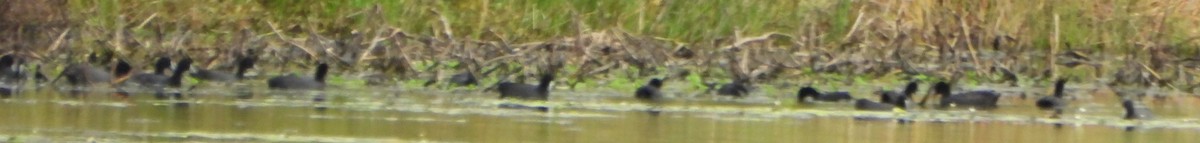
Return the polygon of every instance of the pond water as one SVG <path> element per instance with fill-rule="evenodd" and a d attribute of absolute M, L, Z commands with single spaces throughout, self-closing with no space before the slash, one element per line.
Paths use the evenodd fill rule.
<path fill-rule="evenodd" d="M 877 112 L 855 111 L 851 103 L 796 103 L 794 96 L 758 95 L 737 99 L 675 91 L 667 101 L 651 103 L 635 100 L 629 93 L 613 91 L 574 91 L 555 88 L 550 101 L 541 102 L 500 100 L 495 93 L 460 89 L 438 90 L 407 90 L 382 88 L 342 89 L 335 88 L 320 92 L 298 92 L 255 90 L 264 88 L 248 85 L 218 86 L 200 88 L 186 92 L 181 99 L 160 99 L 152 93 L 134 92 L 126 96 L 114 94 L 111 89 L 95 88 L 76 94 L 63 87 L 22 87 L 21 91 L 0 100 L 0 142 L 161 142 L 184 141 L 219 142 L 824 142 L 929 142 L 933 143 L 988 142 L 1082 142 L 1095 143 L 1118 142 L 1200 142 L 1200 122 L 1196 97 L 1174 96 L 1163 98 L 1147 98 L 1144 102 L 1157 116 L 1153 120 L 1124 120 L 1117 97 L 1077 89 L 1069 111 L 1060 119 L 1047 118 L 1049 113 L 1031 105 L 1038 95 L 1024 99 L 1014 96 L 1006 96 L 997 110 L 912 108 L 906 112 Z M 527 108 L 500 108 L 514 106 L 549 107 L 546 111 Z M 867 92 L 855 92 L 857 97 L 866 97 Z"/>

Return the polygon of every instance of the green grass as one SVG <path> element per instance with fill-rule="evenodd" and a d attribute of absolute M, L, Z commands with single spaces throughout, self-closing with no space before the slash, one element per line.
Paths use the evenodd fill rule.
<path fill-rule="evenodd" d="M 1054 30 L 1054 15 L 1060 15 L 1060 43 L 1073 43 L 1080 46 L 1104 44 L 1115 48 L 1143 41 L 1173 43 L 1196 37 L 1200 32 L 1190 30 L 1199 19 L 1192 18 L 1191 14 L 1197 12 L 1195 5 L 1160 6 L 1151 3 L 1179 3 L 1174 1 L 1154 0 L 1145 1 L 1119 0 L 1079 2 L 1067 1 L 1045 1 L 995 2 L 963 1 L 942 3 L 921 1 L 872 3 L 846 0 L 822 1 L 767 0 L 743 1 L 617 0 L 586 0 L 570 1 L 548 0 L 468 0 L 452 1 L 418 0 L 276 1 L 267 0 L 193 1 L 132 0 L 128 1 L 70 1 L 72 19 L 82 21 L 83 25 L 112 29 L 118 26 L 135 26 L 153 15 L 157 15 L 155 22 L 185 24 L 201 33 L 225 33 L 247 26 L 259 31 L 269 31 L 265 22 L 273 22 L 285 26 L 294 24 L 308 26 L 331 35 L 345 34 L 350 29 L 398 28 L 407 32 L 424 35 L 444 35 L 441 17 L 445 17 L 453 34 L 458 37 L 482 38 L 485 31 L 492 30 L 512 41 L 521 42 L 538 41 L 585 32 L 617 29 L 634 34 L 668 38 L 686 42 L 697 42 L 733 36 L 740 30 L 745 37 L 770 32 L 803 35 L 817 34 L 818 38 L 831 43 L 848 40 L 844 38 L 856 24 L 860 26 L 855 33 L 886 31 L 896 31 L 888 24 L 899 23 L 911 27 L 900 32 L 921 33 L 934 26 L 948 32 L 959 32 L 961 24 L 976 28 L 972 33 L 982 33 L 986 36 L 1011 35 L 1029 46 L 1039 48 L 1049 47 Z M 857 21 L 861 11 L 865 20 L 873 20 L 870 24 Z M 371 12 L 377 5 L 378 13 Z"/>
<path fill-rule="evenodd" d="M 340 28 L 352 27 L 357 29 L 395 27 L 410 32 L 426 35 L 436 35 L 442 27 L 439 15 L 445 17 L 455 35 L 477 38 L 486 30 L 494 30 L 515 41 L 535 41 L 582 32 L 617 29 L 636 34 L 682 39 L 692 41 L 732 35 L 735 30 L 742 30 L 748 33 L 761 33 L 775 31 L 796 31 L 815 8 L 826 7 L 832 3 L 824 2 L 802 2 L 786 0 L 744 1 L 712 1 L 706 2 L 672 1 L 600 0 L 563 1 L 553 0 L 474 0 L 452 1 L 410 0 L 295 1 L 240 0 L 228 1 L 180 1 L 134 0 L 121 2 L 115 1 L 71 1 L 74 19 L 85 21 L 86 26 L 112 27 L 138 23 L 151 15 L 158 14 L 160 20 L 201 25 L 215 25 L 217 29 L 204 29 L 224 31 L 237 28 L 237 23 L 249 20 L 270 21 L 286 25 L 295 24 L 314 26 L 325 32 L 333 32 Z M 261 23 L 251 23 L 254 28 L 265 31 L 267 27 Z M 369 14 L 369 10 L 376 5 L 380 7 L 378 15 Z M 847 19 L 841 19 L 841 25 L 847 25 Z M 842 10 L 839 14 L 848 14 L 848 10 Z M 848 2 L 840 6 L 849 6 Z M 217 15 L 207 12 L 222 13 Z"/>
<path fill-rule="evenodd" d="M 1122 45 L 1132 42 L 1127 39 L 1152 37 L 1157 33 L 1162 33 L 1155 41 L 1179 41 L 1197 36 L 1199 32 L 1189 31 L 1196 21 L 1191 15 L 1197 7 L 1188 5 L 1160 6 L 1149 5 L 1172 5 L 1180 2 L 1157 0 L 1141 1 L 1127 0 L 1092 1 L 1086 2 L 1062 1 L 979 2 L 975 1 L 937 3 L 920 1 L 905 3 L 873 3 L 847 0 L 817 1 L 769 0 L 745 1 L 706 1 L 700 2 L 673 0 L 584 0 L 570 1 L 548 0 L 470 0 L 449 1 L 427 0 L 362 0 L 328 1 L 313 0 L 281 1 L 267 0 L 193 1 L 131 0 L 127 1 L 70 1 L 71 16 L 85 25 L 109 28 L 139 23 L 152 15 L 157 15 L 157 20 L 175 23 L 187 23 L 194 29 L 222 31 L 233 30 L 244 23 L 263 32 L 267 29 L 262 21 L 313 26 L 324 32 L 344 32 L 346 28 L 360 29 L 393 27 L 424 35 L 434 35 L 442 31 L 440 16 L 444 16 L 456 36 L 479 38 L 487 30 L 494 30 L 514 41 L 536 41 L 562 36 L 574 35 L 578 32 L 618 29 L 635 34 L 663 37 L 693 42 L 729 36 L 740 30 L 747 34 L 771 32 L 793 33 L 802 32 L 816 32 L 825 34 L 822 38 L 828 41 L 839 41 L 855 24 L 861 8 L 867 19 L 874 19 L 878 22 L 909 22 L 918 21 L 940 23 L 942 29 L 957 29 L 959 15 L 972 21 L 969 25 L 987 28 L 977 32 L 995 32 L 1012 34 L 1039 47 L 1047 47 L 1054 28 L 1053 21 L 1054 14 L 1060 15 L 1062 43 L 1105 43 L 1113 45 Z M 370 12 L 375 6 L 379 7 L 377 15 Z M 863 26 L 860 30 L 883 29 Z M 806 30 L 806 26 L 815 26 L 818 30 Z M 899 8 L 907 12 L 888 11 Z M 1158 28 L 1159 23 L 1164 23 L 1164 28 Z"/>

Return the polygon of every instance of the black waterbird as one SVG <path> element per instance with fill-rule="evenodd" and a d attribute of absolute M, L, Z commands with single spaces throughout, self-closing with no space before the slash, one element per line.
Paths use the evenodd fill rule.
<path fill-rule="evenodd" d="M 1000 96 L 997 92 L 989 90 L 983 90 L 969 91 L 955 94 L 951 94 L 951 88 L 950 84 L 943 81 L 944 82 L 939 82 L 934 85 L 933 94 L 941 97 L 940 100 L 936 106 L 942 108 L 953 106 L 958 106 L 988 109 L 997 107 L 997 102 Z M 924 105 L 929 96 L 925 96 L 919 104 Z"/>
<path fill-rule="evenodd" d="M 848 100 L 852 99 L 851 95 L 847 92 L 834 92 L 822 93 L 815 89 L 815 88 L 806 86 L 800 89 L 797 94 L 797 97 L 800 102 L 804 102 L 806 100 L 810 98 L 816 101 L 824 101 L 831 102 Z"/>
<path fill-rule="evenodd" d="M 1038 99 L 1035 104 L 1039 109 L 1046 110 L 1054 110 L 1057 112 L 1061 112 L 1062 108 L 1063 108 L 1068 104 L 1063 97 L 1064 87 L 1067 80 L 1065 79 L 1058 79 L 1055 83 L 1053 92 L 1051 96 L 1045 96 Z"/>
<path fill-rule="evenodd" d="M 501 82 L 497 84 L 497 89 L 500 93 L 500 98 L 514 98 L 528 100 L 547 100 L 549 95 L 549 91 L 550 85 L 553 80 L 554 76 L 553 74 L 542 74 L 538 85 L 533 85 L 521 83 L 517 83 L 506 81 Z"/>
<path fill-rule="evenodd" d="M 1125 119 L 1133 120 L 1140 119 L 1151 119 L 1154 117 L 1152 113 L 1145 107 L 1136 101 L 1127 99 L 1126 99 L 1122 101 L 1122 107 L 1124 108 L 1125 112 Z"/>
<path fill-rule="evenodd" d="M 907 100 L 907 96 L 897 96 L 899 102 L 898 105 L 894 105 L 887 103 L 875 102 L 868 99 L 857 99 L 855 102 L 855 109 L 859 110 L 876 111 L 892 111 L 898 108 L 902 110 L 908 108 L 907 102 L 902 102 Z M 884 94 L 879 96 L 885 96 Z"/>
<path fill-rule="evenodd" d="M 270 89 L 300 90 L 312 90 L 323 89 L 325 86 L 325 80 L 327 73 L 329 69 L 329 65 L 325 63 L 321 63 L 316 67 L 314 75 L 311 77 L 302 77 L 295 74 L 289 74 L 281 76 L 277 76 L 269 79 L 267 82 Z"/>
<path fill-rule="evenodd" d="M 730 83 L 723 84 L 716 88 L 718 95 L 733 96 L 738 97 L 743 97 L 749 93 L 750 88 L 748 84 L 749 80 L 744 78 L 740 78 Z M 716 86 L 714 84 L 709 87 Z"/>
<path fill-rule="evenodd" d="M 127 75 L 132 71 L 132 67 L 127 64 L 118 64 L 111 69 L 107 69 L 95 67 L 88 64 L 81 64 L 77 63 L 75 64 L 71 64 L 64 68 L 58 77 L 57 77 L 50 82 L 53 84 L 60 78 L 65 78 L 69 84 L 76 86 L 88 86 L 97 84 L 110 83 L 115 82 L 113 78 Z"/>
<path fill-rule="evenodd" d="M 0 57 L 0 82 L 18 82 L 22 81 L 27 77 L 25 73 L 22 72 L 19 67 L 20 67 L 14 55 L 9 54 L 4 56 Z"/>
<path fill-rule="evenodd" d="M 174 87 L 179 87 L 182 83 L 183 73 L 189 68 L 193 60 L 186 58 L 178 62 L 176 68 L 172 71 L 172 75 L 168 76 L 164 74 L 165 70 L 170 67 L 170 59 L 165 57 L 158 59 L 154 66 L 154 73 L 136 73 L 128 77 L 127 81 L 128 81 L 139 86 L 158 88 L 167 86 Z M 127 65 L 129 64 L 119 60 L 119 65 Z"/>
<path fill-rule="evenodd" d="M 647 84 L 640 87 L 635 91 L 635 97 L 642 100 L 659 100 L 662 98 L 662 94 L 660 90 L 662 88 L 663 84 L 663 80 L 662 80 L 658 78 L 652 78 Z"/>
<path fill-rule="evenodd" d="M 909 99 L 911 99 L 912 95 L 916 93 L 919 87 L 918 82 L 916 81 L 911 81 L 904 87 L 902 91 L 895 91 L 889 90 L 879 91 L 875 92 L 880 95 L 880 102 L 895 105 L 900 105 L 905 102 Z"/>
<path fill-rule="evenodd" d="M 246 71 L 253 67 L 256 61 L 255 58 L 249 57 L 243 57 L 245 58 L 238 59 L 235 71 L 231 73 L 223 71 L 208 69 L 198 69 L 194 72 L 189 75 L 195 78 L 203 81 L 226 82 L 235 82 L 244 78 Z"/>

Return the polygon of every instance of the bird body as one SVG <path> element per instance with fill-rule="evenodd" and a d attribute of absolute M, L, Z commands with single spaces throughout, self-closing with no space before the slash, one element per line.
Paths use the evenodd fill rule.
<path fill-rule="evenodd" d="M 831 102 L 848 100 L 852 99 L 851 95 L 847 92 L 836 92 L 822 93 L 811 87 L 802 87 L 798 92 L 797 96 L 799 101 L 803 101 L 807 99 L 811 99 L 817 101 L 822 101 Z"/>
<path fill-rule="evenodd" d="M 326 63 L 322 63 L 318 65 L 314 74 L 312 77 L 302 77 L 295 74 L 291 74 L 280 76 L 274 77 L 268 80 L 268 87 L 271 89 L 298 90 L 314 90 L 323 89 L 325 86 L 325 78 L 329 67 Z"/>
<path fill-rule="evenodd" d="M 534 85 L 519 83 L 507 82 L 507 81 L 499 83 L 497 87 L 500 94 L 500 98 L 514 98 L 528 100 L 548 100 L 550 83 L 552 82 L 554 77 L 553 74 L 543 74 L 538 85 Z"/>
<path fill-rule="evenodd" d="M 655 78 L 649 81 L 647 85 L 644 85 L 638 88 L 635 92 L 635 97 L 642 100 L 660 100 L 662 97 L 662 93 L 658 90 L 663 86 L 663 82 L 661 79 Z"/>

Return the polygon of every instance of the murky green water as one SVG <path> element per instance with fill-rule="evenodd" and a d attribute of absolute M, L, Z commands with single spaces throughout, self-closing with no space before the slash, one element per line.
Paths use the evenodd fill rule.
<path fill-rule="evenodd" d="M 103 89 L 81 95 L 72 95 L 60 89 L 26 87 L 24 91 L 0 101 L 0 140 L 23 142 L 72 142 L 76 141 L 123 142 L 201 141 L 206 142 L 553 142 L 945 142 L 949 143 L 976 142 L 1200 142 L 1200 123 L 1196 97 L 1179 97 L 1144 101 L 1157 115 L 1156 120 L 1128 121 L 1120 118 L 1123 113 L 1114 97 L 1097 95 L 1072 101 L 1072 110 L 1062 119 L 1045 118 L 1047 113 L 1032 106 L 1035 96 L 1025 99 L 1005 97 L 999 109 L 989 111 L 914 109 L 904 113 L 854 111 L 850 103 L 795 104 L 794 98 L 763 95 L 739 99 L 681 94 L 662 103 L 648 103 L 634 100 L 624 92 L 607 92 L 554 90 L 551 102 L 533 102 L 498 100 L 494 93 L 470 91 L 443 91 L 356 89 L 333 89 L 323 92 L 295 92 L 241 91 L 231 88 L 207 88 L 188 92 L 183 100 L 161 100 L 149 93 L 136 92 L 130 96 L 114 95 Z M 522 109 L 501 109 L 500 104 L 516 104 L 551 107 L 550 112 Z"/>

